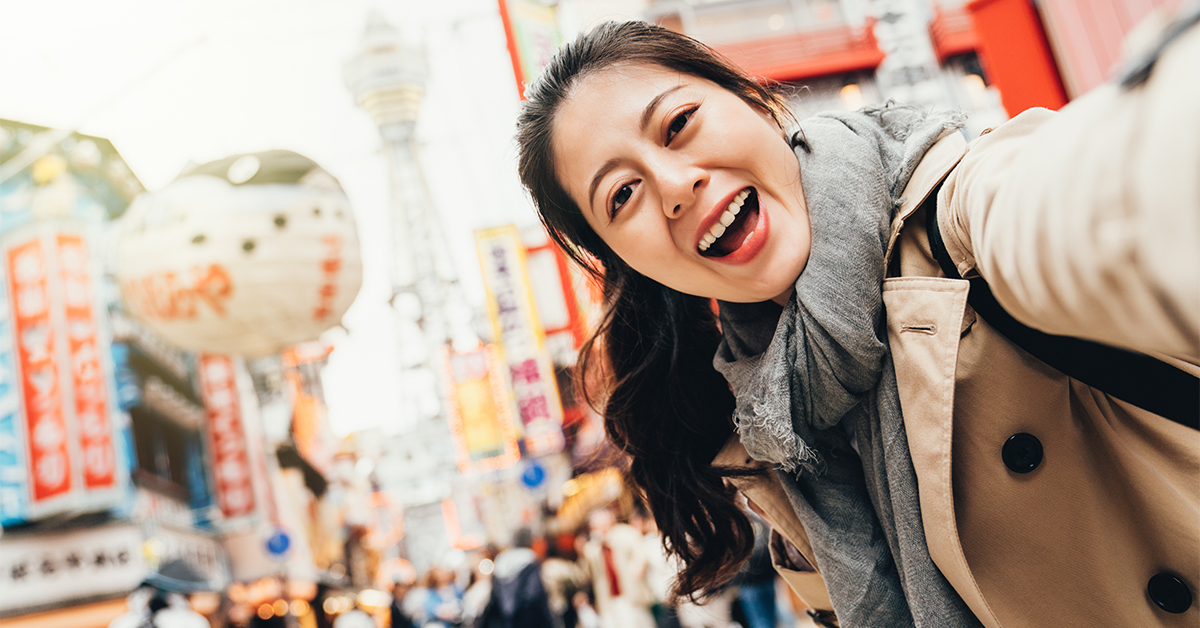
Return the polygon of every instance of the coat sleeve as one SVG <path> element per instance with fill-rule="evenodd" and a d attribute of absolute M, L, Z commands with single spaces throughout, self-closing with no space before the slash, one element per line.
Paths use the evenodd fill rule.
<path fill-rule="evenodd" d="M 974 142 L 961 163 L 947 179 L 939 196 L 939 225 L 948 251 L 963 276 L 983 275 L 1002 306 L 1023 323 L 1051 334 L 1075 336 L 1200 364 L 1200 71 L 1200 27 L 1193 26 L 1159 57 L 1148 80 L 1129 89 L 1108 83 L 1056 112 L 1030 109 Z"/>

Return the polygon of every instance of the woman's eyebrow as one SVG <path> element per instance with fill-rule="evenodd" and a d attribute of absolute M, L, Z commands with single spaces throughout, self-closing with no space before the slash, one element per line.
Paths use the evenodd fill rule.
<path fill-rule="evenodd" d="M 590 184 L 588 197 L 589 201 L 589 205 L 594 207 L 594 195 L 599 184 L 604 177 L 612 170 L 622 163 L 620 158 L 612 158 L 599 168 L 593 177 Z"/>
<path fill-rule="evenodd" d="M 666 97 L 678 90 L 683 88 L 686 85 L 680 84 L 666 90 L 654 97 L 647 105 L 642 114 L 640 128 L 644 132 L 652 117 L 656 109 Z"/>

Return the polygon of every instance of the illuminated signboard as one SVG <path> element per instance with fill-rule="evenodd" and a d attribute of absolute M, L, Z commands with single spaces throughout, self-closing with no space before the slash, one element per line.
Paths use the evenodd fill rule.
<path fill-rule="evenodd" d="M 459 353 L 447 348 L 444 362 L 448 381 L 445 388 L 450 392 L 447 408 L 458 456 L 458 466 L 461 471 L 491 471 L 511 466 L 520 458 L 508 392 L 503 375 L 504 363 L 495 346 L 486 346 L 474 351 Z"/>

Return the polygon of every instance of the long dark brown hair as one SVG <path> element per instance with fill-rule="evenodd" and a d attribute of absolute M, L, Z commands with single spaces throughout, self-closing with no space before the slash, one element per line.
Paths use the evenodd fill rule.
<path fill-rule="evenodd" d="M 780 98 L 698 41 L 645 22 L 607 23 L 601 25 L 561 49 L 526 93 L 527 101 L 518 119 L 519 173 L 551 237 L 570 257 L 602 283 L 605 307 L 596 331 L 582 346 L 579 373 L 600 375 L 601 388 L 582 386 L 586 399 L 602 413 L 609 438 L 630 458 L 629 476 L 644 492 L 668 550 L 684 563 L 673 588 L 674 595 L 703 599 L 732 577 L 752 551 L 754 538 L 752 526 L 723 478 L 748 472 L 712 466 L 711 461 L 733 434 L 734 399 L 725 380 L 711 365 L 721 335 L 709 300 L 675 291 L 634 271 L 610 249 L 590 227 L 556 175 L 551 133 L 557 112 L 582 78 L 615 65 L 650 64 L 709 80 L 769 114 L 779 123 L 790 117 Z"/>

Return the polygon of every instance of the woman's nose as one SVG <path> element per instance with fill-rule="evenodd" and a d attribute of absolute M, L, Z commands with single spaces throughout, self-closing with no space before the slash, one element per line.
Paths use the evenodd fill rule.
<path fill-rule="evenodd" d="M 662 177 L 663 201 L 663 209 L 668 218 L 677 218 L 690 209 L 696 199 L 698 190 L 708 179 L 707 171 L 701 168 L 689 167 L 682 167 L 673 172 L 668 172 Z"/>

